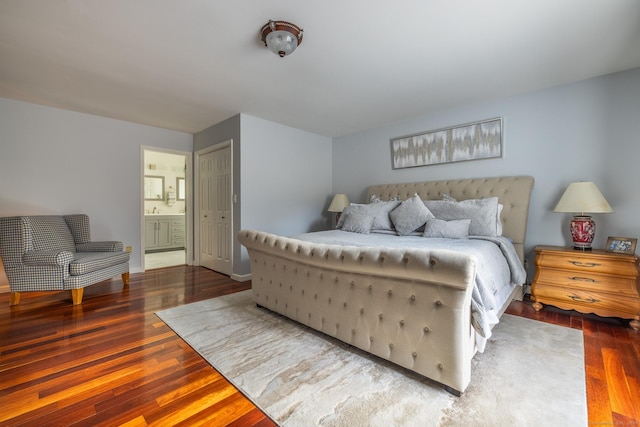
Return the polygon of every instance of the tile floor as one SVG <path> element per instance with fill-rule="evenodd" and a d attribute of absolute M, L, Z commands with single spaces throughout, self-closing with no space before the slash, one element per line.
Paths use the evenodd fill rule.
<path fill-rule="evenodd" d="M 145 270 L 157 268 L 173 266 L 178 265 L 182 265 L 186 263 L 186 255 L 184 250 L 177 251 L 173 251 L 161 252 L 145 254 Z"/>

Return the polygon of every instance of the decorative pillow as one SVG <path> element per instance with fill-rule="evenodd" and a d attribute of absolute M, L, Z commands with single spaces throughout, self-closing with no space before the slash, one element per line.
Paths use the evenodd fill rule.
<path fill-rule="evenodd" d="M 344 209 L 339 221 L 338 220 L 337 228 L 341 228 L 344 222 L 343 218 L 346 213 L 353 212 L 357 212 L 366 215 L 372 216 L 374 219 L 372 230 L 393 230 L 393 225 L 389 218 L 389 213 L 401 203 L 397 201 L 389 201 L 387 202 L 376 202 L 368 204 L 357 204 L 353 203 Z"/>
<path fill-rule="evenodd" d="M 428 200 L 424 203 L 437 219 L 447 220 L 471 219 L 469 231 L 470 235 L 498 236 L 499 227 L 498 226 L 498 197 L 489 197 L 491 198 L 471 199 L 458 202 L 439 200 Z"/>
<path fill-rule="evenodd" d="M 348 215 L 352 213 L 359 212 L 360 208 L 357 206 L 361 206 L 352 203 L 351 204 L 343 209 L 342 213 L 341 213 L 336 225 L 336 228 L 341 229 Z"/>
<path fill-rule="evenodd" d="M 501 220 L 501 216 L 504 205 L 499 203 L 498 202 L 498 207 L 496 220 L 497 230 L 497 236 L 501 236 L 503 231 L 503 228 Z M 456 199 L 447 193 L 442 194 L 442 200 L 447 201 L 457 202 L 457 199 Z"/>
<path fill-rule="evenodd" d="M 471 221 L 470 219 L 453 220 L 447 221 L 434 218 L 427 220 L 423 236 L 426 237 L 450 238 L 455 239 L 465 238 L 469 236 L 469 229 Z"/>
<path fill-rule="evenodd" d="M 383 201 L 380 196 L 375 194 L 371 194 L 369 198 L 369 203 L 383 202 Z M 400 201 L 400 200 L 399 196 L 394 196 L 390 198 L 389 201 Z"/>
<path fill-rule="evenodd" d="M 342 226 L 342 230 L 345 231 L 358 233 L 365 234 L 369 234 L 372 228 L 374 221 L 374 217 L 357 212 L 346 212 L 345 219 Z"/>
<path fill-rule="evenodd" d="M 434 216 L 425 205 L 417 194 L 416 194 L 403 202 L 389 214 L 390 218 L 394 225 L 398 234 L 401 235 L 407 235 L 425 224 L 427 220 L 434 217 Z"/>

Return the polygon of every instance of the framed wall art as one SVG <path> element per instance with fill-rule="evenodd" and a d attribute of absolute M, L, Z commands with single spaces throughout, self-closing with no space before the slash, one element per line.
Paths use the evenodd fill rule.
<path fill-rule="evenodd" d="M 618 253 L 629 254 L 633 255 L 635 252 L 637 242 L 637 238 L 619 237 L 613 237 L 609 236 L 607 241 L 605 251 Z"/>
<path fill-rule="evenodd" d="M 502 157 L 503 145 L 503 122 L 501 117 L 487 120 L 434 130 L 418 134 L 391 139 L 392 168 L 397 169 L 482 159 Z"/>

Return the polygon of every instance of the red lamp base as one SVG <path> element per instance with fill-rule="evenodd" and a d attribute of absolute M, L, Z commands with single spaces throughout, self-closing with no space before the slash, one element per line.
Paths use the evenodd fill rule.
<path fill-rule="evenodd" d="M 577 215 L 572 218 L 570 228 L 571 226 L 571 233 L 573 241 L 573 248 L 577 250 L 589 251 L 595 235 L 595 223 L 590 216 Z"/>

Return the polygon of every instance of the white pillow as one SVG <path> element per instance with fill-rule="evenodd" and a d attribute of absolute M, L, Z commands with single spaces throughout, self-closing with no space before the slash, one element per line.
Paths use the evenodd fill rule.
<path fill-rule="evenodd" d="M 491 198 L 471 199 L 458 202 L 447 200 L 428 200 L 424 203 L 437 219 L 448 220 L 470 219 L 471 221 L 469 232 L 470 235 L 498 236 L 502 234 L 502 227 L 499 220 L 498 197 L 489 197 Z"/>
<path fill-rule="evenodd" d="M 434 216 L 421 200 L 417 193 L 415 195 L 403 202 L 389 214 L 390 218 L 394 225 L 398 234 L 401 235 L 407 235 L 425 224 L 427 220 L 434 217 Z"/>
<path fill-rule="evenodd" d="M 424 237 L 445 238 L 459 239 L 468 237 L 471 220 L 469 219 L 454 220 L 448 221 L 433 218 L 427 220 L 424 233 L 423 234 Z"/>

